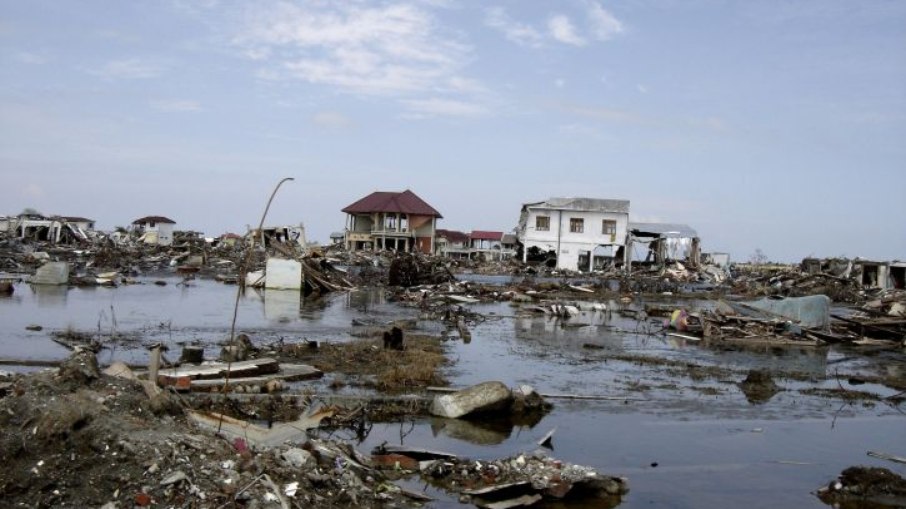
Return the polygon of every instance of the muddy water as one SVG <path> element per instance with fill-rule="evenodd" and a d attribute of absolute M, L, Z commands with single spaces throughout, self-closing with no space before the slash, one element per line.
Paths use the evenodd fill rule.
<path fill-rule="evenodd" d="M 473 328 L 471 343 L 447 342 L 454 364 L 447 376 L 455 387 L 497 378 L 510 385 L 529 384 L 544 393 L 608 397 L 604 400 L 553 399 L 554 410 L 538 422 L 524 423 L 451 421 L 427 418 L 405 423 L 377 424 L 358 446 L 363 451 L 384 442 L 451 452 L 478 459 L 491 459 L 532 450 L 540 437 L 555 427 L 553 454 L 566 461 L 594 466 L 607 473 L 629 476 L 631 491 L 620 507 L 724 508 L 729 506 L 763 508 L 825 507 L 809 493 L 851 464 L 882 465 L 906 475 L 906 467 L 866 457 L 870 449 L 906 455 L 906 419 L 899 409 L 879 401 L 851 402 L 801 394 L 800 389 L 845 387 L 888 396 L 895 391 L 870 384 L 851 386 L 846 381 L 826 380 L 826 374 L 874 373 L 902 369 L 902 355 L 876 354 L 867 356 L 855 351 L 820 348 L 764 348 L 707 349 L 692 341 L 654 334 L 660 328 L 656 321 L 642 325 L 613 313 L 589 311 L 567 322 L 529 315 L 506 303 L 472 306 L 489 319 Z M 145 362 L 145 345 L 163 340 L 174 348 L 187 341 L 208 345 L 212 356 L 229 330 L 236 288 L 199 280 L 189 287 L 177 286 L 172 278 L 166 287 L 147 284 L 109 289 L 61 289 L 18 286 L 14 297 L 0 299 L 0 358 L 57 360 L 67 352 L 49 339 L 49 332 L 62 330 L 99 331 L 101 336 L 113 330 L 136 338 L 101 354 L 137 363 Z M 352 321 L 379 323 L 417 315 L 386 300 L 382 292 L 360 291 L 314 302 L 299 301 L 291 294 L 250 292 L 240 299 L 238 329 L 249 331 L 256 341 L 312 339 L 340 341 L 348 339 Z M 737 385 L 754 366 L 796 375 L 776 380 L 782 390 L 765 402 L 751 403 Z M 714 368 L 708 373 L 691 372 L 682 366 L 642 362 L 646 358 L 667 359 Z M 462 507 L 453 497 L 428 489 L 438 500 L 433 507 Z M 31 323 L 45 327 L 40 333 L 25 330 Z"/>
<path fill-rule="evenodd" d="M 143 365 L 148 360 L 145 347 L 160 342 L 171 346 L 177 356 L 180 345 L 189 343 L 206 346 L 206 354 L 216 358 L 220 343 L 229 337 L 237 288 L 208 280 L 195 280 L 184 286 L 181 278 L 138 279 L 140 284 L 109 288 L 104 287 L 72 288 L 19 284 L 11 297 L 0 297 L 0 359 L 53 360 L 66 355 L 67 350 L 51 340 L 51 333 L 71 331 L 91 333 L 105 343 L 113 334 L 125 336 L 127 340 L 101 352 L 102 363 L 114 359 Z M 247 331 L 261 344 L 282 339 L 292 341 L 304 338 L 323 340 L 348 340 L 352 319 L 382 322 L 415 316 L 415 312 L 389 304 L 383 292 L 361 291 L 339 294 L 315 301 L 302 300 L 298 292 L 280 291 L 261 291 L 249 289 L 239 300 L 237 332 Z M 44 329 L 38 332 L 26 330 L 29 325 L 39 325 Z M 154 281 L 166 281 L 166 286 L 157 286 Z"/>

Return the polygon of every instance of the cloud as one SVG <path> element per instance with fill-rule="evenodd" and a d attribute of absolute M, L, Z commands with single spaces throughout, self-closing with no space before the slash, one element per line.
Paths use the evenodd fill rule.
<path fill-rule="evenodd" d="M 481 116 L 487 113 L 487 109 L 482 104 L 471 103 L 463 101 L 440 98 L 432 98 L 428 99 L 416 99 L 404 101 L 404 104 L 410 109 L 411 113 L 404 116 L 407 118 L 423 118 L 437 116 L 476 117 Z"/>
<path fill-rule="evenodd" d="M 554 15 L 548 21 L 548 27 L 550 35 L 556 40 L 562 43 L 578 46 L 583 46 L 587 44 L 586 40 L 578 34 L 575 27 L 566 15 Z"/>
<path fill-rule="evenodd" d="M 578 28 L 566 14 L 554 14 L 547 21 L 547 29 L 546 33 L 536 29 L 533 25 L 513 20 L 502 7 L 492 7 L 485 11 L 485 25 L 501 32 L 508 40 L 524 46 L 536 47 L 542 47 L 547 39 L 551 39 L 558 42 L 575 46 L 586 46 L 589 38 L 598 41 L 607 41 L 624 32 L 623 23 L 598 3 L 588 0 L 584 2 L 585 8 L 584 17 L 579 15 L 579 23 L 589 35 L 583 35 Z"/>
<path fill-rule="evenodd" d="M 485 25 L 501 32 L 509 40 L 521 45 L 533 47 L 539 47 L 543 40 L 543 35 L 536 29 L 530 25 L 524 24 L 511 19 L 502 7 L 494 7 L 486 10 L 485 20 Z"/>
<path fill-rule="evenodd" d="M 647 94 L 649 90 L 645 85 L 641 84 L 636 84 L 636 88 L 638 92 L 643 94 Z"/>
<path fill-rule="evenodd" d="M 487 88 L 478 81 L 458 76 L 453 76 L 447 82 L 446 86 L 441 87 L 441 90 L 473 94 L 484 94 L 488 93 Z"/>
<path fill-rule="evenodd" d="M 322 111 L 324 112 L 319 112 L 312 116 L 312 122 L 318 126 L 330 129 L 334 129 L 336 130 L 346 128 L 352 125 L 352 122 L 346 117 L 340 113 L 329 111 Z"/>
<path fill-rule="evenodd" d="M 146 79 L 158 77 L 163 73 L 163 66 L 136 58 L 131 59 L 117 60 L 108 62 L 101 68 L 90 71 L 94 75 L 107 79 Z"/>
<path fill-rule="evenodd" d="M 197 101 L 189 100 L 158 100 L 151 102 L 151 107 L 160 111 L 169 112 L 197 112 L 202 111 L 202 107 Z"/>
<path fill-rule="evenodd" d="M 22 190 L 22 196 L 26 198 L 33 199 L 37 199 L 44 198 L 46 195 L 44 188 L 37 184 L 33 183 L 28 183 Z"/>
<path fill-rule="evenodd" d="M 588 5 L 588 21 L 591 28 L 592 35 L 598 40 L 605 41 L 612 39 L 615 35 L 621 34 L 624 30 L 622 22 L 621 22 L 599 4 L 591 1 Z"/>
<path fill-rule="evenodd" d="M 572 115 L 610 123 L 680 131 L 685 134 L 690 132 L 690 128 L 698 131 L 714 133 L 722 133 L 730 131 L 730 127 L 722 118 L 714 116 L 694 116 L 685 118 L 662 116 L 652 116 L 632 111 L 585 104 L 565 103 L 554 103 L 552 107 L 564 113 Z"/>
<path fill-rule="evenodd" d="M 566 113 L 598 120 L 623 124 L 649 126 L 654 126 L 658 124 L 655 120 L 635 112 L 617 109 L 603 107 L 572 104 L 560 104 L 556 107 Z"/>
<path fill-rule="evenodd" d="M 314 84 L 335 86 L 346 92 L 361 95 L 406 95 L 429 90 L 448 82 L 465 64 L 470 48 L 445 33 L 430 11 L 418 5 L 394 4 L 372 6 L 358 3 L 315 3 L 300 5 L 279 2 L 264 8 L 258 6 L 246 12 L 246 26 L 234 40 L 245 55 L 267 63 L 266 75 L 298 79 Z"/>
<path fill-rule="evenodd" d="M 557 88 L 562 88 L 566 85 L 566 81 L 565 80 L 561 78 L 562 79 L 556 79 L 554 83 Z"/>
<path fill-rule="evenodd" d="M 47 58 L 39 54 L 28 52 L 20 52 L 14 55 L 15 60 L 19 62 L 24 64 L 35 65 L 39 65 L 43 64 L 47 62 Z"/>
<path fill-rule="evenodd" d="M 688 121 L 689 126 L 696 128 L 718 132 L 725 132 L 729 131 L 729 127 L 723 119 L 719 117 L 710 116 L 708 117 L 702 117 L 690 118 Z"/>

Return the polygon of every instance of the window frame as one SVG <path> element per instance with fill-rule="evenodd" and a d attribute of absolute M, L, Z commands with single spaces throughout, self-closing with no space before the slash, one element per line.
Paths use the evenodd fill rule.
<path fill-rule="evenodd" d="M 584 233 L 584 218 L 578 218 L 570 217 L 570 233 L 580 233 L 578 234 Z"/>
<path fill-rule="evenodd" d="M 535 231 L 550 231 L 550 222 L 551 216 L 547 215 L 537 215 L 536 218 Z M 542 227 L 540 223 L 542 219 L 546 221 L 546 225 Z"/>
<path fill-rule="evenodd" d="M 617 225 L 617 221 L 610 219 L 602 219 L 602 235 L 616 235 Z M 607 227 L 610 226 L 610 228 Z"/>

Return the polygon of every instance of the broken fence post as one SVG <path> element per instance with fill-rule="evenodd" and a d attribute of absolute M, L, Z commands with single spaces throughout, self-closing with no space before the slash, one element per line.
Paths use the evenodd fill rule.
<path fill-rule="evenodd" d="M 148 377 L 151 382 L 156 385 L 158 384 L 158 376 L 161 359 L 161 345 L 158 344 L 152 347 L 150 356 Z"/>

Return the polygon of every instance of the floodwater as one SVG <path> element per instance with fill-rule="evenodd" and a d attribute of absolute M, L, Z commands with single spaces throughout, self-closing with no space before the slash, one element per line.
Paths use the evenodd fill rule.
<path fill-rule="evenodd" d="M 423 418 L 404 423 L 376 424 L 357 448 L 366 452 L 383 442 L 450 452 L 477 459 L 493 459 L 535 450 L 537 441 L 555 427 L 552 455 L 563 461 L 592 466 L 604 473 L 629 477 L 630 490 L 620 507 L 723 508 L 732 506 L 749 508 L 826 507 L 811 493 L 847 467 L 859 464 L 882 466 L 906 476 L 906 467 L 865 456 L 871 450 L 906 456 L 906 419 L 901 409 L 881 401 L 846 401 L 798 392 L 807 388 L 833 389 L 839 387 L 889 396 L 896 392 L 873 384 L 851 385 L 844 378 L 854 374 L 903 373 L 903 355 L 830 348 L 766 348 L 707 349 L 691 341 L 656 334 L 659 324 L 625 319 L 615 312 L 586 311 L 568 322 L 526 313 L 504 302 L 470 306 L 489 318 L 473 328 L 471 343 L 447 342 L 453 364 L 447 377 L 454 387 L 498 379 L 512 386 L 529 383 L 541 393 L 598 396 L 601 400 L 550 399 L 555 409 L 536 423 L 476 422 Z M 146 284 L 114 288 L 42 288 L 19 285 L 12 297 L 0 299 L 0 359 L 52 360 L 64 357 L 67 351 L 49 339 L 53 331 L 73 330 L 107 336 L 113 331 L 135 339 L 101 354 L 102 363 L 112 358 L 144 364 L 148 345 L 161 341 L 171 345 L 171 356 L 177 357 L 180 343 L 209 345 L 208 356 L 216 356 L 217 343 L 228 337 L 237 288 L 202 279 L 185 286 L 170 278 L 167 286 Z M 280 340 L 348 341 L 352 321 L 378 324 L 401 318 L 417 318 L 417 311 L 389 303 L 382 291 L 356 291 L 313 302 L 299 301 L 293 293 L 250 291 L 239 299 L 237 330 L 248 332 L 257 344 Z M 765 402 L 751 403 L 737 386 L 749 369 L 762 367 L 791 376 L 776 379 L 783 390 Z M 454 497 L 426 488 L 437 500 L 431 507 L 462 507 Z M 679 362 L 714 368 L 713 374 L 689 373 Z M 641 362 L 646 358 L 677 360 L 672 364 Z M 825 377 L 835 373 L 846 374 L 840 382 Z M 26 331 L 28 325 L 42 325 L 42 332 Z M 409 488 L 421 489 L 422 485 L 410 480 Z M 613 311 L 617 303 L 604 303 Z"/>

